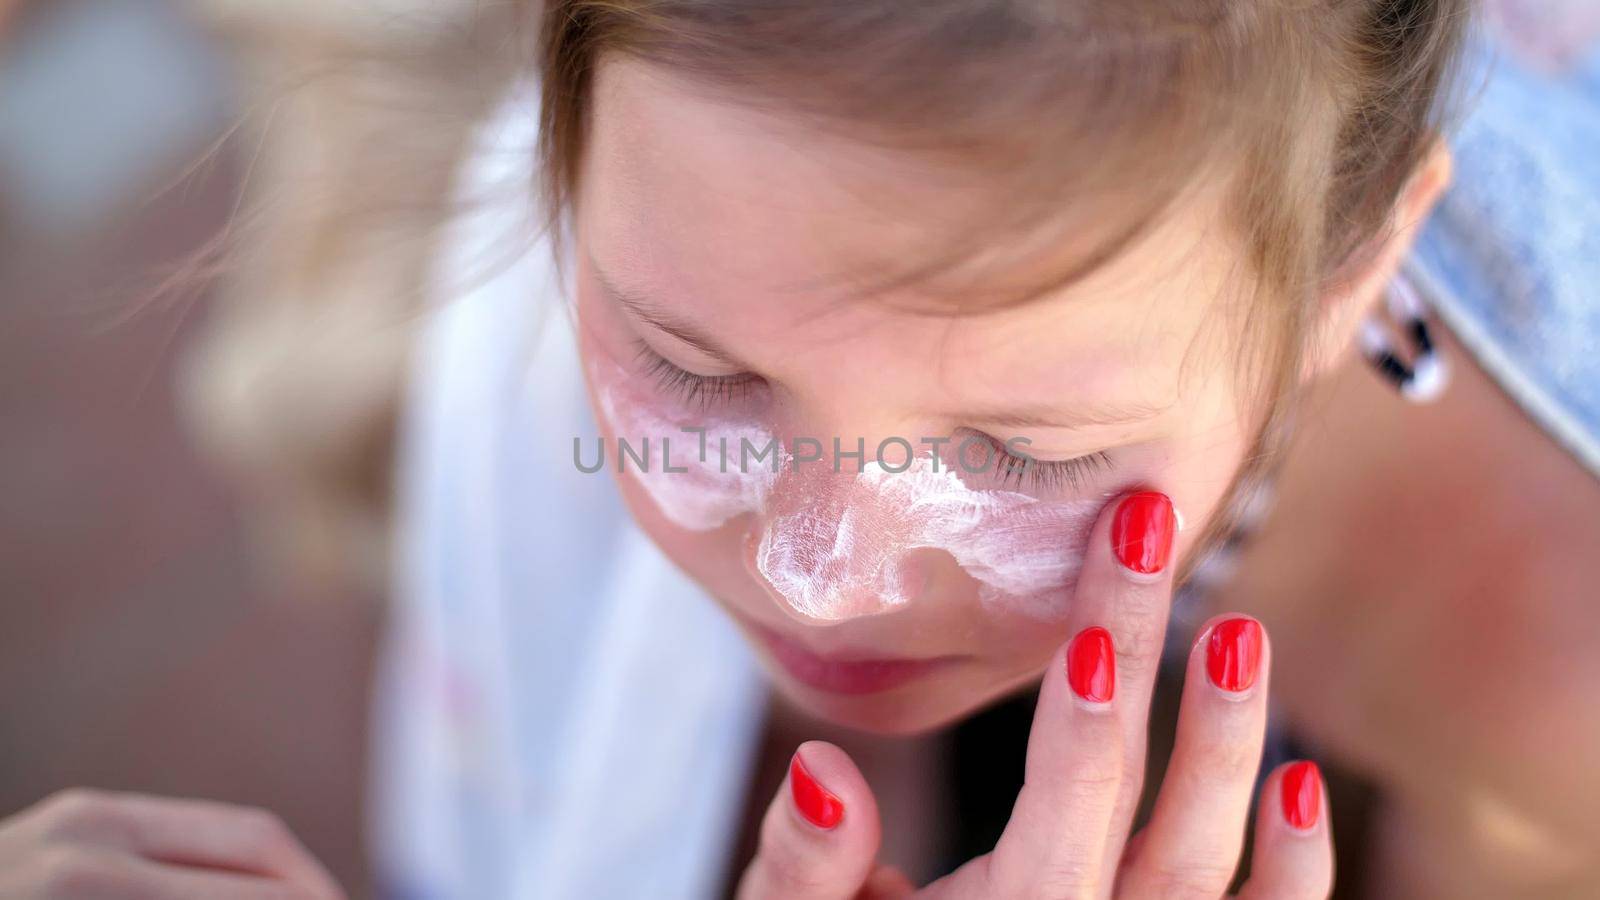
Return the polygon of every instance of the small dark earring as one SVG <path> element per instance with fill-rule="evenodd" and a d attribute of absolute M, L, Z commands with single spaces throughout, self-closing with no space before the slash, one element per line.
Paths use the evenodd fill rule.
<path fill-rule="evenodd" d="M 1362 353 L 1384 379 L 1393 384 L 1403 397 L 1415 403 L 1429 403 L 1441 396 L 1449 382 L 1450 372 L 1429 331 L 1427 308 L 1412 284 L 1402 275 L 1397 274 L 1391 282 L 1387 295 L 1386 311 L 1396 330 L 1406 338 L 1412 358 L 1409 364 L 1401 359 L 1390 338 L 1390 331 L 1377 321 L 1380 312 L 1375 312 L 1362 322 L 1360 340 Z"/>

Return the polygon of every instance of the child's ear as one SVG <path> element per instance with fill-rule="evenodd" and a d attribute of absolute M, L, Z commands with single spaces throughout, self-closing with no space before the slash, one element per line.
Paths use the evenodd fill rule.
<path fill-rule="evenodd" d="M 1412 246 L 1418 232 L 1451 180 L 1454 160 L 1443 140 L 1435 139 L 1419 167 L 1399 194 L 1387 225 L 1374 239 L 1374 244 L 1357 253 L 1359 262 L 1328 287 L 1320 300 L 1315 332 L 1309 346 L 1302 377 L 1308 382 L 1330 369 L 1351 346 L 1361 321 L 1384 295 L 1387 286 Z"/>

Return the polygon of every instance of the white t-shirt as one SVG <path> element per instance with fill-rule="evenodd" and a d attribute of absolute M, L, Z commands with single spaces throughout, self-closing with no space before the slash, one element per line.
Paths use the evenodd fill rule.
<path fill-rule="evenodd" d="M 457 191 L 473 211 L 461 218 L 438 268 L 439 309 L 428 316 L 420 336 L 402 441 L 394 610 L 381 666 L 375 714 L 371 831 L 377 876 L 385 896 L 439 898 L 689 898 L 713 895 L 722 881 L 761 722 L 765 692 L 749 651 L 723 614 L 636 529 L 621 503 L 610 473 L 583 474 L 573 463 L 573 438 L 595 439 L 568 311 L 547 241 L 539 240 L 507 262 L 507 250 L 535 235 L 532 197 L 537 91 L 518 90 L 484 129 Z"/>

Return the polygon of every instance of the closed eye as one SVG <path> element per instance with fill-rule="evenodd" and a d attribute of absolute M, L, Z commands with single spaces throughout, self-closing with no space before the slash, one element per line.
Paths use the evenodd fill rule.
<path fill-rule="evenodd" d="M 707 376 L 687 371 L 663 357 L 641 339 L 636 344 L 636 360 L 646 375 L 654 380 L 662 392 L 685 403 L 707 409 L 713 406 L 735 403 L 748 397 L 751 392 L 765 383 L 759 376 L 746 373 L 734 375 Z"/>
<path fill-rule="evenodd" d="M 1038 492 L 1066 493 L 1079 491 L 1098 474 L 1113 468 L 1113 461 L 1104 450 L 1065 460 L 1041 460 L 1008 447 L 1006 443 L 986 434 L 977 433 L 992 446 L 994 462 L 992 468 L 994 480 L 1002 487 L 1026 488 Z M 659 390 L 685 403 L 704 409 L 743 401 L 766 383 L 761 377 L 750 373 L 711 376 L 690 372 L 663 357 L 641 339 L 636 344 L 636 359 L 644 373 L 656 382 Z"/>
<path fill-rule="evenodd" d="M 1064 460 L 1041 460 L 1017 451 L 989 435 L 984 435 L 992 445 L 996 455 L 995 478 L 1002 487 L 1011 486 L 1052 493 L 1066 493 L 1079 491 L 1101 472 L 1109 470 L 1113 465 L 1111 458 L 1105 451 L 1098 451 L 1078 457 Z"/>

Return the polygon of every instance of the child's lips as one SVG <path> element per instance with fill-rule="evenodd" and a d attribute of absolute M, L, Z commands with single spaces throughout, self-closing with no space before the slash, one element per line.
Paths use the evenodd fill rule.
<path fill-rule="evenodd" d="M 790 676 L 805 685 L 820 690 L 843 695 L 858 695 L 882 692 L 920 678 L 954 661 L 955 657 L 909 658 L 872 658 L 855 655 L 826 655 L 817 653 L 798 642 L 761 626 L 755 624 L 754 629 L 771 655 Z"/>

